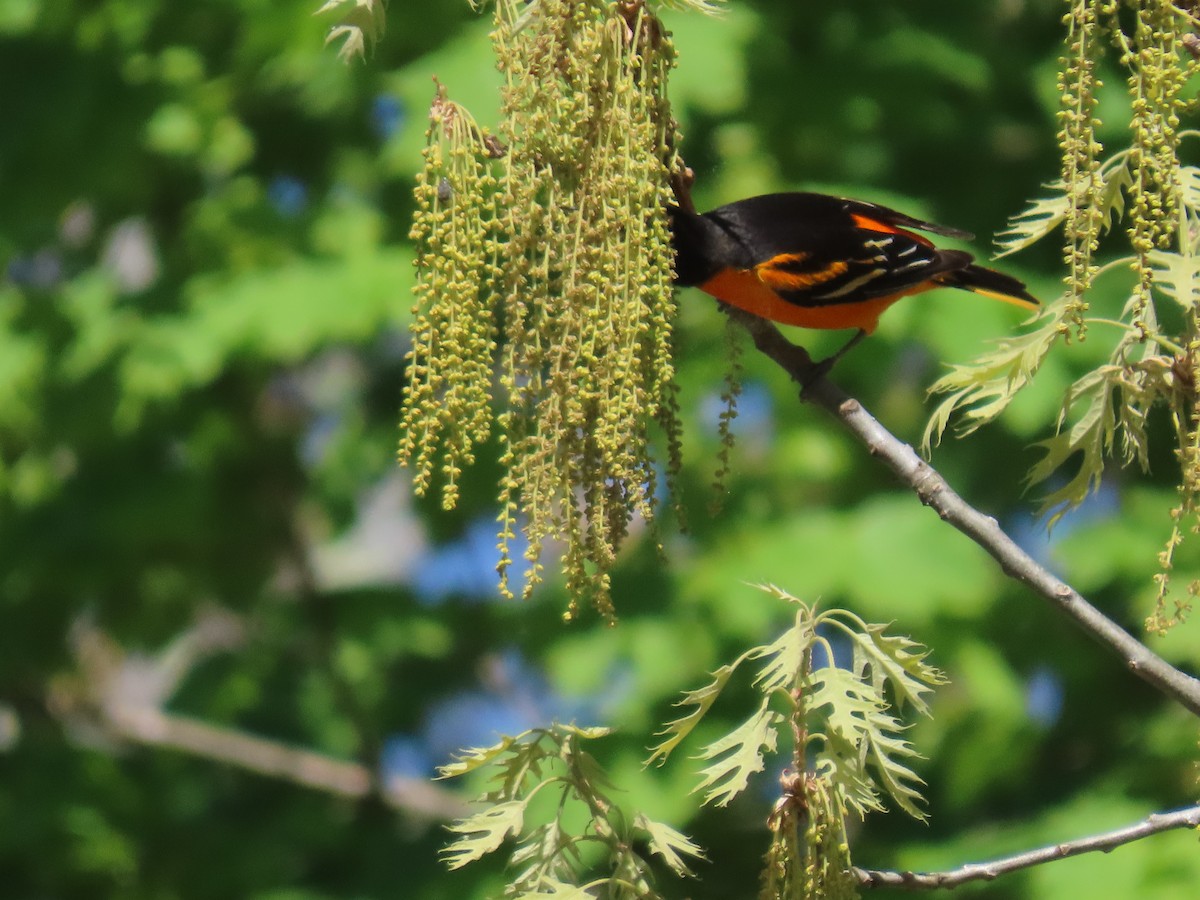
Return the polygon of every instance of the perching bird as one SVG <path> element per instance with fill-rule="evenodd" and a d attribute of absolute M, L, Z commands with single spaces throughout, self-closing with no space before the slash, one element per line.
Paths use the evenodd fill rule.
<path fill-rule="evenodd" d="M 1034 310 L 1039 304 L 1019 280 L 976 264 L 969 252 L 939 248 L 915 230 L 964 239 L 973 237 L 969 233 L 928 223 L 876 204 L 814 193 L 777 193 L 741 200 L 700 215 L 671 207 L 677 285 L 696 287 L 724 302 L 774 322 L 818 329 L 856 329 L 860 330 L 830 363 L 876 328 L 881 312 L 903 297 L 940 287 L 956 287 Z"/>

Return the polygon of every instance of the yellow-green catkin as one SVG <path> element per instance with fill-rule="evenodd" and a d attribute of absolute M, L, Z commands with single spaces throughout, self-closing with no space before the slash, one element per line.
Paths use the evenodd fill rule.
<path fill-rule="evenodd" d="M 1110 216 L 1124 214 L 1136 281 L 1125 313 L 1133 330 L 1130 346 L 1162 341 L 1152 303 L 1161 254 L 1196 257 L 1194 226 L 1182 210 L 1179 150 L 1181 117 L 1197 105 L 1187 87 L 1199 66 L 1185 45 L 1200 24 L 1192 3 L 1181 4 L 1172 0 L 1068 0 L 1068 46 L 1060 82 L 1063 104 L 1060 114 L 1063 173 L 1069 203 L 1065 226 L 1070 311 L 1082 338 L 1087 291 L 1097 270 L 1094 258 L 1100 235 Z M 1196 421 L 1197 397 L 1196 360 L 1199 347 L 1195 309 L 1185 309 L 1187 326 L 1181 340 L 1173 335 L 1166 345 L 1185 347 L 1171 366 L 1169 401 L 1179 440 L 1177 454 L 1181 465 L 1180 501 L 1172 511 L 1172 531 L 1159 558 L 1155 607 L 1145 626 L 1160 633 L 1183 619 L 1200 589 L 1200 584 L 1189 585 L 1186 598 L 1175 600 L 1173 612 L 1167 609 L 1176 548 L 1200 523 L 1200 436 Z M 1107 187 L 1100 173 L 1096 90 L 1101 86 L 1096 67 L 1109 41 L 1117 50 L 1117 62 L 1124 71 L 1130 100 L 1129 121 L 1131 144 L 1119 178 Z M 1126 457 L 1145 459 L 1144 413 L 1157 394 L 1131 390 L 1132 385 L 1143 385 L 1150 369 L 1133 367 L 1118 384 L 1121 422 L 1126 426 Z"/>
<path fill-rule="evenodd" d="M 400 459 L 413 467 L 418 493 L 440 483 L 445 507 L 456 503 L 461 472 L 491 433 L 495 405 L 503 471 L 500 487 L 500 587 L 508 595 L 509 548 L 520 528 L 528 538 L 526 594 L 543 578 L 542 550 L 560 552 L 572 608 L 586 598 L 611 620 L 610 574 L 619 546 L 633 528 L 655 519 L 659 476 L 650 432 L 657 427 L 668 485 L 679 468 L 680 430 L 672 357 L 673 263 L 668 217 L 677 140 L 665 89 L 675 55 L 667 33 L 643 0 L 497 0 L 493 43 L 504 82 L 500 139 L 486 134 L 441 92 L 433 107 L 412 235 L 419 249 L 410 387 L 404 403 Z"/>
<path fill-rule="evenodd" d="M 1171 0 L 1146 0 L 1132 5 L 1123 31 L 1119 17 L 1114 17 L 1112 31 L 1126 69 L 1132 109 L 1130 125 L 1132 140 L 1129 162 L 1132 179 L 1128 231 L 1134 254 L 1133 266 L 1137 279 L 1130 312 L 1135 326 L 1143 336 L 1154 330 L 1147 322 L 1155 275 L 1152 260 L 1153 253 L 1170 250 L 1189 257 L 1196 256 L 1196 240 L 1180 210 L 1180 170 L 1179 149 L 1181 116 L 1195 105 L 1185 89 L 1197 68 L 1195 57 L 1184 49 L 1184 36 L 1194 31 L 1198 21 Z M 1159 557 L 1160 571 L 1156 576 L 1156 606 L 1146 622 L 1147 629 L 1160 634 L 1184 620 L 1200 588 L 1193 580 L 1183 597 L 1176 597 L 1171 611 L 1167 611 L 1175 553 L 1187 533 L 1200 530 L 1200 429 L 1197 422 L 1197 393 L 1196 362 L 1200 348 L 1196 309 L 1187 310 L 1184 350 L 1173 366 L 1177 387 L 1172 408 L 1179 438 L 1180 500 L 1171 513 L 1172 531 Z"/>
<path fill-rule="evenodd" d="M 854 900 L 860 896 L 857 879 L 852 866 L 844 821 L 844 814 L 825 780 L 810 774 L 797 777 L 789 793 L 777 806 L 768 822 L 772 840 L 764 862 L 758 900 Z"/>
<path fill-rule="evenodd" d="M 802 891 L 801 885 L 805 883 L 804 855 L 799 842 L 799 833 L 802 826 L 803 812 L 792 798 L 785 798 L 774 810 L 768 822 L 771 839 L 764 861 L 760 884 L 759 900 L 780 900 L 806 896 Z"/>
<path fill-rule="evenodd" d="M 1172 528 L 1164 548 L 1159 555 L 1159 573 L 1154 576 L 1156 592 L 1154 609 L 1145 621 L 1145 629 L 1161 636 L 1187 618 L 1200 591 L 1200 581 L 1191 580 L 1183 597 L 1177 596 L 1169 604 L 1175 553 L 1188 533 L 1200 533 L 1200 384 L 1197 364 L 1200 359 L 1200 337 L 1197 333 L 1198 310 L 1193 309 L 1188 317 L 1191 338 L 1182 357 L 1176 360 L 1176 375 L 1179 385 L 1177 402 L 1173 404 L 1173 415 L 1180 438 L 1177 454 L 1180 464 L 1179 502 L 1171 511 Z"/>
<path fill-rule="evenodd" d="M 495 140 L 482 131 L 464 108 L 448 100 L 440 85 L 431 108 L 423 166 L 415 187 L 416 211 L 410 236 L 415 245 L 417 273 L 411 330 L 414 344 L 408 355 L 410 383 L 402 407 L 401 464 L 413 467 L 416 493 L 425 494 L 439 470 L 444 508 L 452 508 L 458 499 L 458 480 L 464 467 L 473 463 L 475 447 L 488 440 L 492 425 L 492 390 L 496 337 L 495 306 L 492 287 L 496 250 L 493 204 L 497 188 L 493 157 L 497 156 Z"/>
<path fill-rule="evenodd" d="M 1101 9 L 1110 5 L 1102 0 L 1069 0 L 1069 9 L 1063 20 L 1067 28 L 1067 47 L 1059 80 L 1061 101 L 1059 138 L 1063 156 L 1062 177 L 1069 203 L 1064 226 L 1065 246 L 1064 255 L 1068 268 L 1066 283 L 1070 297 L 1068 314 L 1080 339 L 1086 336 L 1085 315 L 1088 307 L 1085 297 L 1096 271 L 1094 257 L 1103 223 L 1099 201 L 1101 186 L 1099 155 L 1103 149 L 1096 136 L 1096 89 L 1101 85 L 1096 73 L 1099 32 L 1098 16 Z"/>
<path fill-rule="evenodd" d="M 1130 127 L 1133 137 L 1129 161 L 1133 179 L 1129 217 L 1129 238 L 1135 253 L 1134 269 L 1138 279 L 1134 294 L 1133 323 L 1144 337 L 1150 331 L 1145 320 L 1154 278 L 1149 255 L 1156 249 L 1167 249 L 1178 235 L 1177 219 L 1180 166 L 1178 156 L 1180 114 L 1186 102 L 1183 95 L 1190 69 L 1182 60 L 1182 33 L 1188 23 L 1172 0 L 1140 0 L 1132 5 L 1130 34 L 1121 28 L 1119 17 L 1114 17 L 1112 30 L 1126 68 L 1132 108 Z"/>
<path fill-rule="evenodd" d="M 853 873 L 845 825 L 844 812 L 834 799 L 827 783 L 819 778 L 808 778 L 805 787 L 806 813 L 807 821 L 803 839 L 805 855 L 804 886 L 800 896 L 814 900 L 855 900 L 859 895 L 857 880 Z"/>
<path fill-rule="evenodd" d="M 500 203 L 503 230 L 507 237 L 499 285 L 505 301 L 501 382 L 509 398 L 502 420 L 505 473 L 501 487 L 502 576 L 508 564 L 507 545 L 522 518 L 531 566 L 526 592 L 542 578 L 540 556 L 548 541 L 564 541 L 563 566 L 571 598 L 589 597 L 605 616 L 612 617 L 609 574 L 617 549 L 635 519 L 653 519 L 657 484 L 647 425 L 657 420 L 667 436 L 669 471 L 678 467 L 678 432 L 670 339 L 674 307 L 667 210 L 675 133 L 664 90 L 674 51 L 659 24 L 640 2 L 539 0 L 530 18 L 525 4 L 504 0 L 498 4 L 495 43 L 505 82 L 505 140 L 510 149 Z"/>

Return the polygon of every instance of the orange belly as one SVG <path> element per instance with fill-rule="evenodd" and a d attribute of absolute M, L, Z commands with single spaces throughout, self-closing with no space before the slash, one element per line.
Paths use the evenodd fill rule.
<path fill-rule="evenodd" d="M 699 286 L 701 290 L 722 301 L 757 316 L 784 324 L 814 329 L 834 330 L 855 328 L 870 333 L 875 330 L 880 316 L 890 305 L 905 296 L 921 292 L 936 285 L 922 284 L 900 293 L 854 302 L 815 306 L 805 306 L 788 302 L 761 282 L 752 270 L 725 269 Z"/>

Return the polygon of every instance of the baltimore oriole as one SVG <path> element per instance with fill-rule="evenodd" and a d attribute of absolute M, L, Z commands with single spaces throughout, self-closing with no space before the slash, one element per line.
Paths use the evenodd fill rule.
<path fill-rule="evenodd" d="M 903 297 L 940 287 L 955 287 L 1031 309 L 1040 305 L 1020 280 L 975 264 L 970 252 L 937 248 L 916 230 L 969 240 L 972 234 L 926 222 L 876 204 L 814 193 L 777 193 L 741 200 L 700 215 L 671 207 L 677 285 L 694 286 L 726 303 L 778 323 L 817 329 L 860 329 L 829 363 L 875 329 L 882 311 Z"/>

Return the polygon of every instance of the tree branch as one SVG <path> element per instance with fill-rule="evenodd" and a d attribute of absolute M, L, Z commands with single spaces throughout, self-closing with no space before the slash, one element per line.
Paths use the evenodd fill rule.
<path fill-rule="evenodd" d="M 943 478 L 910 447 L 891 434 L 856 401 L 823 376 L 804 349 L 788 341 L 772 323 L 729 306 L 724 311 L 747 329 L 758 349 L 782 367 L 802 388 L 801 396 L 835 415 L 875 455 L 912 488 L 922 503 L 934 509 L 939 516 L 989 553 L 1008 576 L 1025 584 L 1075 621 L 1077 625 L 1117 656 L 1136 675 L 1189 710 L 1193 715 L 1200 716 L 1200 681 L 1169 664 L 1029 556 L 999 526 L 996 520 L 973 508 L 956 493 Z"/>
<path fill-rule="evenodd" d="M 122 706 L 107 709 L 104 723 L 114 736 L 142 744 L 173 749 L 349 799 L 362 799 L 375 794 L 392 809 L 426 820 L 448 820 L 466 815 L 469 806 L 459 795 L 419 778 L 393 776 L 382 782 L 365 766 L 207 723 L 190 717 L 167 713 L 155 708 Z"/>
<path fill-rule="evenodd" d="M 995 879 L 999 876 L 1047 862 L 1096 851 L 1107 852 L 1120 846 L 1160 832 L 1187 827 L 1191 828 L 1200 827 L 1200 805 L 1169 813 L 1154 814 L 1142 821 L 1128 827 L 1089 837 L 1036 849 L 984 863 L 968 864 L 950 871 L 930 873 L 853 869 L 854 873 L 863 887 L 889 887 L 917 890 L 930 890 L 955 887 L 970 881 Z"/>
<path fill-rule="evenodd" d="M 163 710 L 162 706 L 191 666 L 204 655 L 238 642 L 241 625 L 225 614 L 206 614 L 156 656 L 127 653 L 106 634 L 82 618 L 72 626 L 71 642 L 79 673 L 53 682 L 46 698 L 49 709 L 78 740 L 107 747 L 126 742 L 168 748 L 353 800 L 375 797 L 396 810 L 423 821 L 449 820 L 467 815 L 468 803 L 458 794 L 420 778 L 397 776 L 381 779 L 374 768 Z"/>

